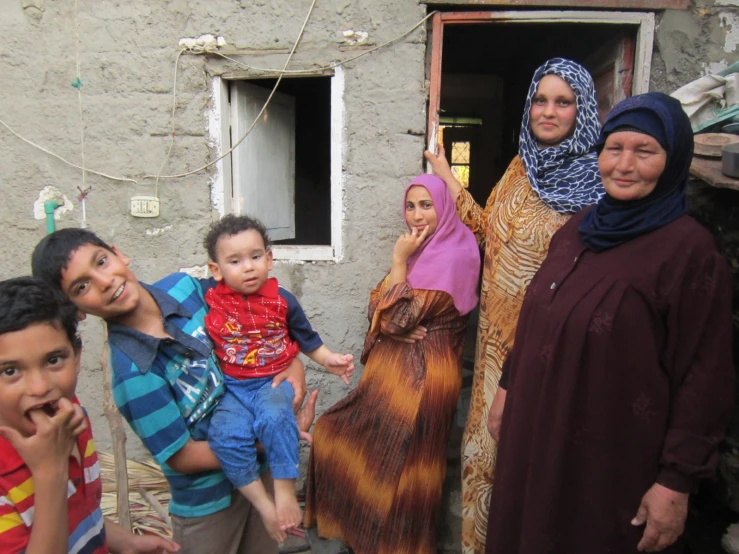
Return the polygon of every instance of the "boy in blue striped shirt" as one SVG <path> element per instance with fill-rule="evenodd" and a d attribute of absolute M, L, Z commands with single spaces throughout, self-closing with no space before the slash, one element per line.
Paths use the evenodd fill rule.
<path fill-rule="evenodd" d="M 175 273 L 151 285 L 139 282 L 129 267 L 130 260 L 89 231 L 81 229 L 63 229 L 45 237 L 34 250 L 32 264 L 34 275 L 58 288 L 72 300 L 82 314 L 96 315 L 107 322 L 110 348 L 114 399 L 120 411 L 160 465 L 169 483 L 172 497 L 170 507 L 175 541 L 182 545 L 182 554 L 199 554 L 210 552 L 221 554 L 277 553 L 276 544 L 267 533 L 258 514 L 240 494 L 234 493 L 207 441 L 207 430 L 213 410 L 223 393 L 223 377 L 212 351 L 212 344 L 205 330 L 204 319 L 207 309 L 204 297 L 206 291 L 215 284 L 212 280 L 199 280 L 182 273 Z M 289 380 L 296 390 L 296 398 L 304 396 L 304 375 L 302 365 L 298 360 L 274 381 Z"/>

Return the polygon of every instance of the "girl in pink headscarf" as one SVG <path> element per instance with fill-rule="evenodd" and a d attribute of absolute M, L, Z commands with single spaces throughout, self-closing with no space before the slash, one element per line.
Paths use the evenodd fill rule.
<path fill-rule="evenodd" d="M 358 554 L 435 554 L 437 522 L 446 467 L 446 445 L 461 384 L 461 357 L 467 317 L 477 303 L 476 290 L 481 256 L 473 234 L 457 217 L 454 203 L 442 179 L 432 175 L 420 175 L 407 187 L 404 202 L 404 217 L 408 230 L 398 240 L 393 251 L 391 271 L 370 294 L 369 327 L 361 360 L 366 365 L 358 387 L 319 418 L 315 426 L 308 478 L 305 518 L 306 527 L 316 525 L 320 538 L 340 538 Z M 424 341 L 403 342 L 409 332 L 422 326 L 426 331 Z"/>

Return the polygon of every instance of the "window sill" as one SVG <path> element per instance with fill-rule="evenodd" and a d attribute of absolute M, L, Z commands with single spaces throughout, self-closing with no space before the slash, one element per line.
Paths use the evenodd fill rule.
<path fill-rule="evenodd" d="M 274 245 L 272 248 L 274 259 L 282 261 L 338 261 L 334 256 L 334 248 L 330 246 L 287 246 Z"/>

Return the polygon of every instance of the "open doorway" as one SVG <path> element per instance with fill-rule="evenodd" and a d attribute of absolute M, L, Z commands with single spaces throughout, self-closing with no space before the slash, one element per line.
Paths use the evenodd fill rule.
<path fill-rule="evenodd" d="M 594 76 L 601 120 L 622 98 L 648 90 L 655 15 L 651 13 L 552 11 L 442 12 L 434 16 L 430 42 L 430 86 L 428 135 L 430 149 L 442 142 L 452 170 L 480 205 L 484 205 L 492 190 L 518 151 L 518 140 L 527 91 L 535 69 L 551 57 L 565 57 L 583 64 Z M 478 312 L 470 313 L 469 330 L 463 358 L 463 384 L 456 421 L 460 428 L 465 424 L 470 395 Z"/>
<path fill-rule="evenodd" d="M 565 57 L 581 63 L 593 74 L 598 92 L 600 116 L 604 117 L 615 103 L 631 94 L 637 27 L 611 24 L 543 23 L 521 24 L 487 24 L 449 25 L 444 29 L 441 62 L 437 141 L 444 145 L 448 160 L 458 178 L 469 190 L 478 203 L 484 204 L 492 189 L 518 151 L 518 139 L 525 100 L 532 75 L 537 67 L 552 57 Z"/>

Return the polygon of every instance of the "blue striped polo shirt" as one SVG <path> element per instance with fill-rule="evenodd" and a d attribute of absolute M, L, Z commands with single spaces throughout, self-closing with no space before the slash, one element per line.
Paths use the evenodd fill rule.
<path fill-rule="evenodd" d="M 153 296 L 161 311 L 165 330 L 172 338 L 157 338 L 116 323 L 108 324 L 114 400 L 119 410 L 160 465 L 169 484 L 171 493 L 170 513 L 182 517 L 198 517 L 214 513 L 229 506 L 233 488 L 221 470 L 207 471 L 189 475 L 176 472 L 165 463 L 190 440 L 206 440 L 208 427 L 213 410 L 224 391 L 223 376 L 212 350 L 212 344 L 205 329 L 204 318 L 208 309 L 204 299 L 205 291 L 216 284 L 211 280 L 197 280 L 184 273 L 175 273 L 152 285 L 140 284 Z"/>

